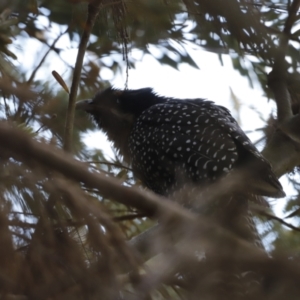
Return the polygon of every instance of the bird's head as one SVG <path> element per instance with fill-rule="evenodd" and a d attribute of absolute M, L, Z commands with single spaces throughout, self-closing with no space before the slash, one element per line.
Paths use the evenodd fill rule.
<path fill-rule="evenodd" d="M 76 105 L 76 109 L 83 110 L 92 115 L 94 119 L 102 130 L 106 132 L 114 129 L 114 127 L 120 127 L 117 125 L 120 125 L 125 122 L 125 123 L 132 122 L 132 116 L 130 112 L 126 111 L 120 101 L 120 96 L 125 92 L 111 88 L 109 88 L 99 92 L 93 97 L 95 98 L 79 101 Z"/>
<path fill-rule="evenodd" d="M 100 91 L 91 99 L 79 101 L 76 105 L 76 109 L 85 111 L 90 114 L 103 132 L 107 135 L 108 139 L 112 142 L 114 147 L 125 157 L 128 156 L 128 138 L 135 121 L 142 112 L 151 105 L 155 104 L 161 100 L 157 100 L 156 96 L 152 93 L 152 89 L 148 88 L 137 90 L 119 90 L 111 87 L 101 91 Z"/>
<path fill-rule="evenodd" d="M 116 150 L 128 161 L 129 155 L 128 144 L 127 142 L 130 131 L 133 125 L 134 118 L 133 114 L 125 110 L 121 104 L 120 97 L 123 91 L 112 89 L 114 88 L 108 88 L 104 90 L 99 92 L 91 99 L 84 100 L 77 102 L 76 107 L 77 110 L 83 110 L 90 114 L 101 130 L 106 134 L 108 139 L 113 145 Z"/>

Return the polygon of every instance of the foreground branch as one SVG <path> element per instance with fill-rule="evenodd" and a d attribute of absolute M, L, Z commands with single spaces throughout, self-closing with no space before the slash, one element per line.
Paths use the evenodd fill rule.
<path fill-rule="evenodd" d="M 68 154 L 49 145 L 38 143 L 19 129 L 13 128 L 4 122 L 0 122 L 0 145 L 6 145 L 0 147 L 1 152 L 9 153 L 15 159 L 24 162 L 30 166 L 38 164 L 48 169 L 62 174 L 69 179 L 82 183 L 91 188 L 97 189 L 102 196 L 116 201 L 125 205 L 134 207 L 148 214 L 160 216 L 163 221 L 182 227 L 183 224 L 194 227 L 197 223 L 197 234 L 202 232 L 208 241 L 212 239 L 211 233 L 215 232 L 218 236 L 227 237 L 243 247 L 252 248 L 252 245 L 235 237 L 232 233 L 217 226 L 204 216 L 199 217 L 186 209 L 169 200 L 138 189 L 122 186 L 119 180 L 97 173 L 91 173 L 88 169 L 85 164 L 75 160 Z M 228 186 L 229 183 L 223 182 L 220 186 L 221 192 L 224 185 Z M 218 192 L 214 191 L 213 196 Z M 172 230 L 175 229 L 171 226 Z"/>
<path fill-rule="evenodd" d="M 87 187 L 96 189 L 100 192 L 102 196 L 119 202 L 125 205 L 134 207 L 150 215 L 164 213 L 177 214 L 188 220 L 194 219 L 193 215 L 180 207 L 175 205 L 169 200 L 141 190 L 124 186 L 120 180 L 97 173 L 91 173 L 85 164 L 78 161 L 54 147 L 37 142 L 20 130 L 11 127 L 5 122 L 0 122 L 0 148 L 7 156 L 8 153 L 14 158 L 30 165 L 36 162 L 47 168 L 51 169 L 60 173 L 68 178 L 78 182 L 84 183 Z"/>
<path fill-rule="evenodd" d="M 51 146 L 37 142 L 20 130 L 10 127 L 6 122 L 0 122 L 0 150 L 9 154 L 15 159 L 34 167 L 39 166 L 62 174 L 69 179 L 83 183 L 90 187 L 98 190 L 104 196 L 124 204 L 133 206 L 143 211 L 159 214 L 163 220 L 163 233 L 176 235 L 176 250 L 173 246 L 172 258 L 167 251 L 162 258 L 165 262 L 165 268 L 153 269 L 157 271 L 154 275 L 148 272 L 143 280 L 138 283 L 141 291 L 153 290 L 162 280 L 174 278 L 173 274 L 179 269 L 190 266 L 191 271 L 193 266 L 200 270 L 201 266 L 195 257 L 195 247 L 201 246 L 208 250 L 212 258 L 221 263 L 228 262 L 234 264 L 238 261 L 241 266 L 245 269 L 261 271 L 263 275 L 272 280 L 272 286 L 276 286 L 280 282 L 287 292 L 291 286 L 295 286 L 295 280 L 299 278 L 300 274 L 294 263 L 280 257 L 270 259 L 264 252 L 245 241 L 237 237 L 232 233 L 203 216 L 197 216 L 191 212 L 168 200 L 133 188 L 124 187 L 117 179 L 94 173 L 89 172 L 85 164 L 77 161 L 66 153 Z M 76 208 L 80 208 L 88 199 L 84 197 L 73 196 L 68 198 L 77 200 Z M 163 236 L 165 240 L 168 235 L 155 234 L 155 228 L 152 235 L 157 241 Z M 89 203 L 86 212 L 93 211 L 93 203 Z M 61 187 L 66 187 L 65 181 L 63 181 Z M 280 269 L 280 273 L 275 271 Z"/>

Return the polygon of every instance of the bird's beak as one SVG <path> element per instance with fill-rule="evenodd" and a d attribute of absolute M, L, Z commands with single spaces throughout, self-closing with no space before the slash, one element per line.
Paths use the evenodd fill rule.
<path fill-rule="evenodd" d="M 93 108 L 92 107 L 93 100 L 91 99 L 86 99 L 84 100 L 78 101 L 76 104 L 76 110 L 81 110 L 88 111 Z"/>

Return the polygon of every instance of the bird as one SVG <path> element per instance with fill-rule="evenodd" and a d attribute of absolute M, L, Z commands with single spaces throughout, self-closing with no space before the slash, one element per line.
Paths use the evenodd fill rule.
<path fill-rule="evenodd" d="M 240 191 L 229 197 L 232 205 L 225 205 L 228 213 L 224 223 L 228 222 L 232 223 L 232 216 L 248 210 L 247 205 L 248 201 L 256 201 L 263 196 L 278 198 L 286 196 L 283 189 L 272 169 L 271 165 L 256 148 L 240 127 L 227 108 L 216 104 L 212 101 L 200 98 L 194 99 L 180 99 L 158 95 L 150 88 L 145 88 L 134 90 L 123 90 L 109 87 L 96 93 L 92 99 L 77 101 L 76 108 L 88 112 L 127 164 L 131 165 L 135 177 L 140 180 L 143 185 L 157 194 L 168 197 L 188 186 L 207 187 L 233 174 L 243 174 L 243 187 L 239 190 L 248 189 L 244 192 Z M 215 216 L 222 218 L 225 214 L 223 207 Z M 231 229 L 236 225 L 230 224 Z M 249 198 L 245 201 L 245 195 Z M 249 217 L 248 212 L 244 216 Z"/>

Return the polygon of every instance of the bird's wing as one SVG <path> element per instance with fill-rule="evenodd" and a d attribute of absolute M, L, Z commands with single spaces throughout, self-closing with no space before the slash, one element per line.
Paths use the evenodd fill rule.
<path fill-rule="evenodd" d="M 165 179 L 176 181 L 176 178 L 169 178 L 172 174 L 178 170 L 182 170 L 184 174 L 192 181 L 198 183 L 211 182 L 231 170 L 242 162 L 248 159 L 249 153 L 267 168 L 270 174 L 266 175 L 268 178 L 274 176 L 269 165 L 263 158 L 241 129 L 237 123 L 232 117 L 227 109 L 216 105 L 209 101 L 199 100 L 170 100 L 162 104 L 155 105 L 143 112 L 137 121 L 132 131 L 131 138 L 131 148 L 136 147 L 133 152 L 133 163 L 137 168 L 141 169 L 147 181 L 151 182 L 151 177 L 156 176 L 162 176 L 161 170 L 166 170 Z M 157 162 L 154 166 L 152 162 Z"/>
<path fill-rule="evenodd" d="M 150 177 L 157 173 L 157 176 L 161 176 L 160 170 L 166 170 L 170 169 L 170 174 L 175 171 L 173 167 L 183 170 L 185 175 L 195 182 L 206 182 L 211 181 L 218 177 L 223 173 L 228 172 L 236 162 L 238 158 L 237 148 L 234 141 L 224 128 L 220 124 L 215 115 L 210 115 L 207 110 L 212 103 L 203 101 L 203 105 L 192 105 L 184 101 L 171 100 L 163 104 L 154 105 L 143 113 L 138 119 L 132 131 L 131 138 L 131 146 L 133 157 L 133 163 L 144 172 L 148 173 Z M 158 161 L 163 168 L 158 165 L 151 164 Z"/>

